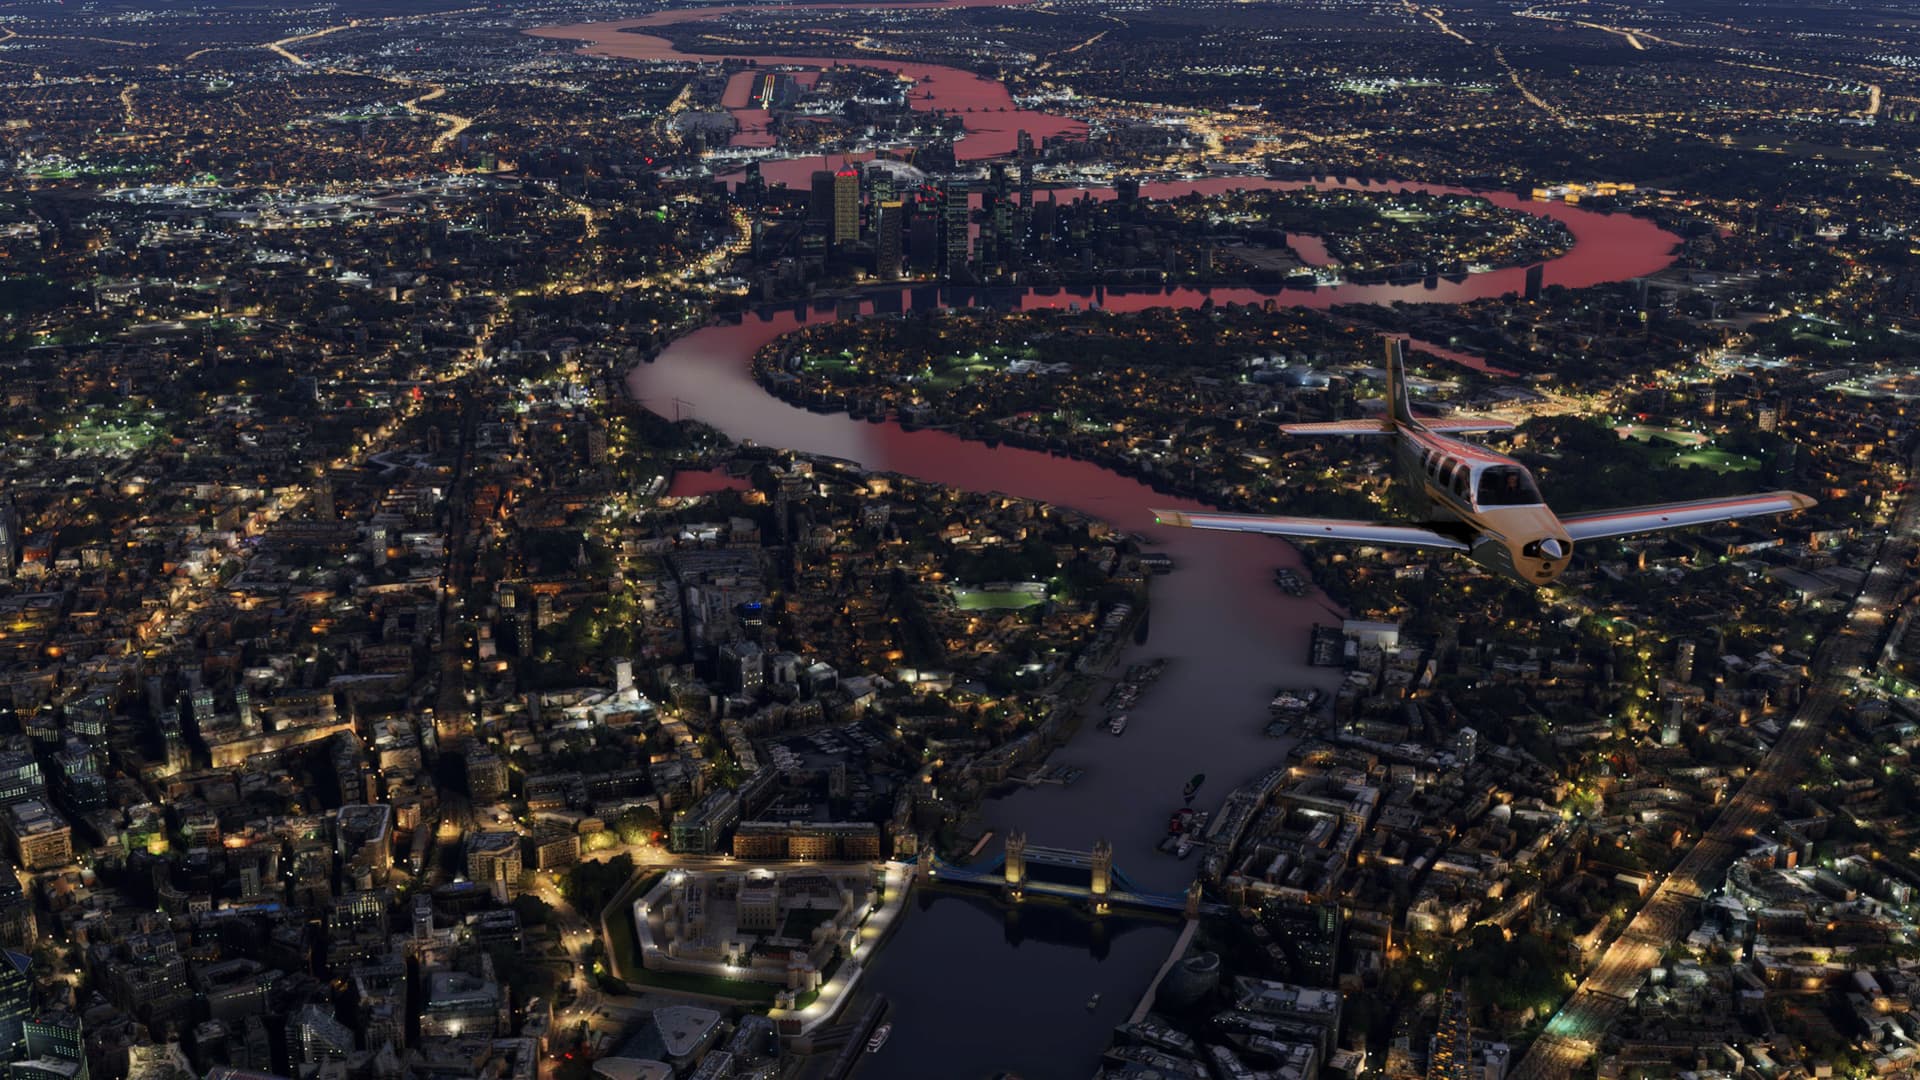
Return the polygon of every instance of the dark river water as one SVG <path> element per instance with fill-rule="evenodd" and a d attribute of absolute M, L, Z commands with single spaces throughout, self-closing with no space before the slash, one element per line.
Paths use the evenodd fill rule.
<path fill-rule="evenodd" d="M 1272 569 L 1300 563 L 1294 549 L 1275 539 L 1154 527 L 1148 507 L 1200 508 L 1090 464 L 1007 446 L 992 448 L 949 435 L 808 412 L 767 395 L 750 376 L 754 350 L 793 328 L 836 318 L 836 304 L 827 302 L 770 309 L 686 335 L 629 377 L 630 392 L 657 412 L 693 416 L 741 440 L 844 458 L 929 481 L 1082 509 L 1147 537 L 1179 565 L 1153 586 L 1150 640 L 1130 656 L 1169 658 L 1168 672 L 1133 711 L 1124 737 L 1089 725 L 1052 759 L 1087 770 L 1075 785 L 1029 787 L 989 803 L 984 813 L 995 830 L 1024 829 L 1033 844 L 1083 849 L 1102 838 L 1113 843 L 1116 865 L 1143 888 L 1177 893 L 1190 881 L 1199 860 L 1179 861 L 1154 849 L 1190 775 L 1209 775 L 1195 805 L 1212 810 L 1229 788 L 1282 761 L 1289 743 L 1263 735 L 1268 700 L 1280 686 L 1334 686 L 1338 673 L 1305 665 L 1310 627 L 1342 618 L 1322 598 L 1289 598 L 1271 584 Z M 892 1038 L 860 1069 L 860 1076 L 971 1080 L 1010 1068 L 1029 1079 L 1089 1076 L 1114 1024 L 1123 1021 L 1176 935 L 1173 923 L 1110 918 L 1102 926 L 1072 912 L 1029 905 L 1012 914 L 990 900 L 937 892 L 916 895 L 913 910 L 874 962 L 865 983 L 894 1003 Z M 1525 270 L 1516 268 L 1423 285 L 1346 285 L 1324 289 L 992 290 L 898 289 L 867 295 L 861 311 L 986 304 L 1023 308 L 1097 305 L 1111 311 L 1263 300 L 1319 308 L 1345 303 L 1462 302 L 1522 290 Z M 1545 283 L 1581 287 L 1648 274 L 1667 266 L 1676 239 L 1647 221 L 1493 192 L 1493 203 L 1564 221 L 1576 240 L 1571 252 L 1546 264 Z M 915 106 L 960 111 L 968 126 L 964 158 L 1008 153 L 1018 128 L 1042 135 L 1079 129 L 1076 121 L 1013 109 L 1004 86 L 951 68 L 858 57 L 759 57 L 761 64 L 850 62 L 902 71 L 918 82 Z M 663 38 L 625 31 L 712 15 L 716 9 L 678 9 L 627 22 L 543 28 L 537 34 L 590 42 L 589 52 L 647 60 L 683 59 Z M 1142 185 L 1145 196 L 1303 186 L 1246 177 Z M 789 171 L 803 184 L 812 158 L 766 166 L 769 181 Z M 746 112 L 748 82 L 737 79 L 726 104 Z M 1374 189 L 1459 190 L 1394 182 Z M 1096 989 L 1105 996 L 1095 1011 L 1085 1006 Z"/>

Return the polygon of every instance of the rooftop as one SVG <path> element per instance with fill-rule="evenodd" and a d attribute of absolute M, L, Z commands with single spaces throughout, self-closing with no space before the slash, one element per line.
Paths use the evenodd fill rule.
<path fill-rule="evenodd" d="M 659 1031 L 670 1057 L 682 1057 L 693 1053 L 712 1032 L 722 1019 L 719 1013 L 705 1008 L 683 1006 L 659 1009 L 654 1012 L 653 1020 Z"/>
<path fill-rule="evenodd" d="M 490 831 L 476 834 L 468 840 L 469 851 L 480 852 L 503 853 L 517 846 L 520 838 L 515 833 L 503 831 Z"/>
<path fill-rule="evenodd" d="M 40 798 L 30 798 L 11 804 L 7 807 L 8 825 L 16 836 L 24 837 L 51 833 L 68 827 L 66 822 Z"/>

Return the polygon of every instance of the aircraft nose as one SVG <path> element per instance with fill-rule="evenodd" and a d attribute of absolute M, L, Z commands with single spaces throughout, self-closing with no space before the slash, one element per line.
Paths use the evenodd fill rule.
<path fill-rule="evenodd" d="M 1539 543 L 1539 551 L 1542 556 L 1549 559 L 1558 559 L 1564 557 L 1566 549 L 1557 538 L 1546 538 Z"/>

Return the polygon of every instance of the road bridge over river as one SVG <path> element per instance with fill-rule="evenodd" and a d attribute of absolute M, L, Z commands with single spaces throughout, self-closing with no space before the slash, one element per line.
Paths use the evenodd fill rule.
<path fill-rule="evenodd" d="M 1112 848 L 1102 840 L 1089 851 L 1027 845 L 1023 833 L 1010 833 L 1003 856 L 977 866 L 957 866 L 928 853 L 917 868 L 924 880 L 956 885 L 990 888 L 1017 902 L 1029 895 L 1058 897 L 1084 903 L 1098 915 L 1121 909 L 1184 915 L 1191 919 L 1203 914 L 1223 914 L 1226 906 L 1202 900 L 1197 879 L 1183 895 L 1139 889 L 1124 873 L 1112 865 Z"/>

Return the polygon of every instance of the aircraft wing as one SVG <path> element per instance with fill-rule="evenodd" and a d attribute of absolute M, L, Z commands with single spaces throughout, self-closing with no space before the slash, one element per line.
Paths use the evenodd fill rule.
<path fill-rule="evenodd" d="M 1515 425 L 1509 422 L 1490 418 L 1461 418 L 1459 419 L 1422 419 L 1418 422 L 1429 431 L 1442 434 L 1453 434 L 1508 431 L 1513 430 Z"/>
<path fill-rule="evenodd" d="M 1432 548 L 1463 552 L 1470 550 L 1469 545 L 1458 539 L 1426 528 L 1344 520 L 1164 510 L 1153 510 L 1157 524 L 1212 530 L 1258 533 L 1302 539 L 1333 539 L 1365 544 Z"/>
<path fill-rule="evenodd" d="M 1392 421 L 1383 418 L 1279 425 L 1279 430 L 1290 435 L 1321 435 L 1340 436 L 1393 434 L 1396 429 Z M 1516 425 L 1502 420 L 1477 418 L 1442 419 L 1435 418 L 1419 418 L 1416 422 L 1428 431 L 1443 434 L 1508 431 Z"/>
<path fill-rule="evenodd" d="M 1291 435 L 1383 435 L 1395 433 L 1395 425 L 1388 419 L 1360 419 L 1328 422 L 1285 424 L 1280 425 L 1278 430 Z"/>
<path fill-rule="evenodd" d="M 1564 516 L 1560 520 L 1574 542 L 1686 527 L 1736 519 L 1793 512 L 1815 505 L 1817 500 L 1797 492 L 1778 491 L 1752 495 L 1648 505 Z"/>

